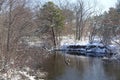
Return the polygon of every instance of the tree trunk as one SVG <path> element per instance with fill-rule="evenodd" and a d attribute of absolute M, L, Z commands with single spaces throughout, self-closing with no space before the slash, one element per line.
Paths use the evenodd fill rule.
<path fill-rule="evenodd" d="M 56 48 L 56 41 L 54 29 L 52 26 L 52 36 L 54 48 Z"/>

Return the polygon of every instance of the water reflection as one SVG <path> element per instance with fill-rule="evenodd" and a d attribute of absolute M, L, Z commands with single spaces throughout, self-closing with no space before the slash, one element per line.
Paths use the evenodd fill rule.
<path fill-rule="evenodd" d="M 77 69 L 68 67 L 69 68 L 65 68 L 67 69 L 65 70 L 63 75 L 57 77 L 56 80 L 80 80 L 81 78 L 79 71 Z"/>
<path fill-rule="evenodd" d="M 110 80 L 120 80 L 120 63 L 112 62 L 113 63 L 109 62 L 105 62 L 103 65 L 105 73 L 105 74 L 109 76 Z"/>
<path fill-rule="evenodd" d="M 108 61 L 104 61 L 100 58 L 92 58 L 77 56 L 72 56 L 65 54 L 66 55 L 57 54 L 55 57 L 54 55 L 51 57 L 50 58 L 46 64 L 46 66 L 44 66 L 44 70 L 49 73 L 48 74 L 46 80 L 120 80 L 120 64 L 116 63 L 113 63 Z"/>

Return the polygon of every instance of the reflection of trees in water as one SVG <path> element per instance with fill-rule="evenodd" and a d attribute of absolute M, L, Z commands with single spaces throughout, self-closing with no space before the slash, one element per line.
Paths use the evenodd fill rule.
<path fill-rule="evenodd" d="M 80 74 L 79 78 L 81 78 L 81 80 L 91 80 L 89 79 L 94 80 L 109 80 L 105 74 L 104 72 L 103 65 L 101 59 L 95 58 L 81 57 L 74 57 L 70 59 L 71 61 L 71 65 L 69 65 L 73 68 L 77 69 L 77 72 L 78 70 Z"/>
<path fill-rule="evenodd" d="M 109 80 L 104 71 L 103 66 L 103 61 L 102 63 L 101 59 L 97 58 L 88 58 L 88 64 L 87 62 L 88 66 L 89 67 L 86 67 L 84 75 L 84 79 L 82 80 L 90 80 L 88 79 L 95 80 Z"/>
<path fill-rule="evenodd" d="M 45 63 L 44 68 L 45 71 L 48 72 L 47 80 L 54 80 L 55 77 L 59 75 L 62 75 L 65 69 L 64 57 L 59 54 L 54 55 L 53 53 L 53 55 L 49 57 L 48 61 Z"/>
<path fill-rule="evenodd" d="M 73 56 L 72 54 L 72 56 L 68 55 L 65 55 L 66 68 L 73 68 L 77 70 L 77 72 L 78 70 L 81 76 L 83 74 L 85 69 L 84 64 L 84 59 L 82 62 L 82 59 L 77 56 Z"/>
<path fill-rule="evenodd" d="M 104 62 L 104 65 L 103 63 L 105 73 L 109 78 L 110 76 L 110 80 L 120 80 L 120 63 L 111 62 L 107 61 L 109 62 Z"/>
<path fill-rule="evenodd" d="M 66 56 L 65 60 L 66 59 L 68 63 L 69 64 L 65 67 L 65 71 L 64 74 L 60 77 L 58 77 L 63 79 L 56 79 L 59 80 L 68 80 L 66 79 L 73 80 L 73 79 L 77 80 L 81 79 L 82 80 L 91 80 L 89 79 L 94 80 L 109 80 L 109 79 L 106 75 L 103 68 L 103 61 L 102 63 L 101 59 L 93 58 L 88 58 L 84 57 L 84 58 L 76 56 Z M 68 76 L 69 74 L 69 78 Z"/>
<path fill-rule="evenodd" d="M 78 56 L 72 56 L 65 54 L 66 55 L 56 54 L 56 58 L 53 54 L 50 58 L 49 56 L 48 62 L 45 63 L 44 68 L 45 71 L 48 72 L 48 75 L 46 79 L 49 80 L 73 80 L 73 79 L 77 80 L 81 79 L 79 80 L 91 80 L 89 79 L 94 80 L 120 80 L 120 67 L 117 63 L 117 66 L 116 64 L 112 64 L 104 62 L 100 59 L 96 58 L 89 58 L 83 57 L 85 58 Z"/>
<path fill-rule="evenodd" d="M 61 65 L 64 66 L 64 73 L 62 73 L 62 75 L 57 76 L 56 80 L 79 80 L 82 79 L 82 75 L 84 70 L 83 62 L 79 60 L 80 59 L 74 56 L 71 56 L 66 54 L 66 55 L 62 55 L 61 57 L 64 57 L 62 58 L 63 60 L 62 61 L 64 65 Z M 63 58 L 64 58 L 64 59 Z M 58 68 L 59 69 L 59 68 Z"/>

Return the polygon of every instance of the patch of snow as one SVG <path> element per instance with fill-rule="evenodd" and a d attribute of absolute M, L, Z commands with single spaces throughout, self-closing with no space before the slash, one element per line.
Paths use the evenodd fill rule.
<path fill-rule="evenodd" d="M 31 80 L 35 80 L 35 76 L 30 76 L 27 72 L 21 71 L 18 72 Z"/>
<path fill-rule="evenodd" d="M 89 43 L 86 45 L 90 46 L 94 45 L 95 46 L 105 46 L 101 43 Z"/>
<path fill-rule="evenodd" d="M 17 71 L 12 69 L 10 69 L 6 72 L 8 73 L 0 74 L 0 80 L 9 80 L 7 79 L 14 80 L 20 80 L 21 78 L 21 77 Z"/>
<path fill-rule="evenodd" d="M 86 39 L 81 41 L 79 40 L 75 40 L 75 37 L 73 35 L 69 35 L 67 36 L 63 36 L 62 35 L 60 44 L 61 46 L 66 45 L 84 45 L 88 44 L 89 41 L 87 37 Z"/>
<path fill-rule="evenodd" d="M 30 46 L 35 46 L 39 47 L 43 44 L 41 43 L 43 42 L 39 41 L 34 42 L 30 41 L 32 42 L 28 42 L 26 43 Z"/>
<path fill-rule="evenodd" d="M 23 76 L 24 78 L 24 80 L 37 80 L 34 78 L 39 77 L 39 80 L 44 80 L 45 76 L 46 78 L 47 73 L 45 72 L 37 71 L 36 73 L 32 74 L 28 73 L 32 71 L 35 72 L 29 68 L 25 68 L 25 70 L 20 71 L 22 70 L 10 69 L 5 73 L 0 73 L 0 80 L 23 80 Z"/>

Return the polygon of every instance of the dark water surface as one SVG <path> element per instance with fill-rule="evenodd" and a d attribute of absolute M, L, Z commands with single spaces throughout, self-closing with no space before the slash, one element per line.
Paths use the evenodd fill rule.
<path fill-rule="evenodd" d="M 65 54 L 65 55 L 58 54 L 55 56 L 50 57 L 50 58 L 44 67 L 44 69 L 48 74 L 45 80 L 120 80 L 120 63 L 108 61 L 109 60 L 104 60 L 100 58 L 94 58 L 78 56 L 69 55 Z"/>

